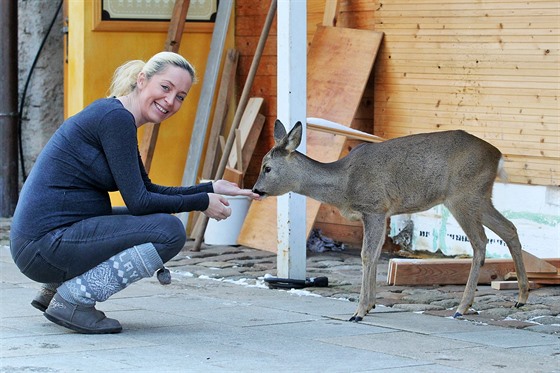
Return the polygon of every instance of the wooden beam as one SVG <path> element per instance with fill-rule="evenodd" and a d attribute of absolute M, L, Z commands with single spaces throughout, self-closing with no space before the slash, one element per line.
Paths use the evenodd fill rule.
<path fill-rule="evenodd" d="M 389 270 L 387 282 L 390 285 L 432 285 L 436 284 L 443 285 L 464 285 L 467 281 L 472 262 L 472 259 L 391 259 L 389 263 Z M 500 281 L 507 280 L 510 273 L 516 271 L 512 259 L 486 259 L 484 266 L 481 267 L 481 271 L 478 284 L 489 284 L 493 281 Z M 553 266 L 560 265 L 560 259 L 543 259 Z"/>
<path fill-rule="evenodd" d="M 226 38 L 234 2 L 232 1 L 221 1 L 218 9 L 211 42 L 207 65 L 203 80 L 203 84 L 199 101 L 189 148 L 181 184 L 183 186 L 188 186 L 196 184 L 202 151 L 209 121 L 218 73 L 222 58 L 223 50 Z M 185 227 L 188 225 L 189 213 L 182 213 L 177 215 Z"/>
<path fill-rule="evenodd" d="M 326 0 L 325 4 L 325 8 L 324 12 L 322 25 L 325 26 L 332 26 L 332 27 L 336 26 L 338 14 L 339 4 L 338 0 Z"/>
<path fill-rule="evenodd" d="M 176 0 L 170 21 L 167 38 L 164 47 L 164 51 L 178 52 L 189 6 L 191 0 Z M 140 147 L 140 154 L 143 161 L 146 172 L 149 173 L 156 144 L 159 131 L 160 123 L 146 123 L 144 126 L 143 136 Z"/>
<path fill-rule="evenodd" d="M 214 174 L 219 138 L 224 126 L 226 117 L 229 109 L 229 104 L 232 95 L 239 56 L 239 52 L 235 49 L 229 49 L 225 61 L 213 118 L 208 141 L 206 154 L 201 175 L 202 179 L 211 179 Z"/>

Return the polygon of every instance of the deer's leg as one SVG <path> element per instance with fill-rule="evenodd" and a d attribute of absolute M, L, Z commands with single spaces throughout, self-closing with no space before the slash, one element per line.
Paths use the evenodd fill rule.
<path fill-rule="evenodd" d="M 513 260 L 516 272 L 519 290 L 518 301 L 515 305 L 515 307 L 521 307 L 527 302 L 529 291 L 529 287 L 528 280 L 522 256 L 522 247 L 519 240 L 516 227 L 498 211 L 495 209 L 490 200 L 487 206 L 483 213 L 483 224 L 497 234 L 507 245 Z"/>
<path fill-rule="evenodd" d="M 449 209 L 467 236 L 473 249 L 473 259 L 467 283 L 461 300 L 454 317 L 460 317 L 466 312 L 473 303 L 481 267 L 484 263 L 486 250 L 487 239 L 482 222 L 482 213 L 476 209 L 480 205 L 480 201 L 472 201 L 468 200 L 453 204 L 445 204 Z"/>
<path fill-rule="evenodd" d="M 379 214 L 373 215 L 365 215 L 362 217 L 364 228 L 364 235 L 361 253 L 362 265 L 362 280 L 359 303 L 356 311 L 350 320 L 358 322 L 362 320 L 365 315 L 372 309 L 375 308 L 376 286 L 377 263 L 381 252 L 385 237 L 387 220 L 385 215 Z"/>

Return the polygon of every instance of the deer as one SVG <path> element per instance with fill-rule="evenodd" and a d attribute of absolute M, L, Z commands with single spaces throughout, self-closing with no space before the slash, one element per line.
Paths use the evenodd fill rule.
<path fill-rule="evenodd" d="M 529 285 L 522 257 L 522 248 L 515 225 L 501 214 L 492 204 L 492 188 L 497 177 L 506 178 L 502 153 L 491 144 L 462 130 L 453 130 L 409 135 L 375 143 L 363 143 L 354 148 L 344 157 L 329 163 L 319 162 L 297 151 L 302 137 L 302 124 L 298 121 L 287 134 L 283 123 L 277 119 L 274 125 L 274 146 L 263 158 L 259 175 L 252 189 L 263 198 L 294 192 L 336 207 L 344 217 L 350 220 L 361 220 L 363 224 L 363 241 L 361 251 L 362 277 L 358 307 L 349 321 L 359 322 L 375 307 L 377 266 L 385 238 L 388 218 L 393 215 L 421 212 L 442 203 L 455 218 L 471 243 L 473 256 L 468 278 L 462 297 L 453 318 L 462 318 L 473 304 L 480 271 L 485 261 L 487 239 L 484 226 L 496 233 L 507 245 L 514 263 L 519 288 L 518 299 L 514 307 L 522 307 L 528 301 Z"/>

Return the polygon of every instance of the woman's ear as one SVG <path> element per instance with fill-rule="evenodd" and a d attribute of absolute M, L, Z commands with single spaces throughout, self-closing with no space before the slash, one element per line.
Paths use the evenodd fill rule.
<path fill-rule="evenodd" d="M 144 72 L 140 72 L 138 75 L 137 80 L 137 88 L 141 90 L 142 89 L 143 89 L 147 81 L 146 76 Z"/>

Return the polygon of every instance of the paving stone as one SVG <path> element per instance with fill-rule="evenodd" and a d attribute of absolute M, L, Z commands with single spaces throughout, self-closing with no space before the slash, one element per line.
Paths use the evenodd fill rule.
<path fill-rule="evenodd" d="M 202 262 L 198 263 L 198 265 L 209 268 L 219 268 L 221 269 L 226 268 L 230 268 L 235 265 L 234 264 L 224 261 L 204 261 L 206 262 Z"/>
<path fill-rule="evenodd" d="M 513 328 L 518 329 L 523 329 L 528 327 L 535 326 L 535 325 L 536 324 L 527 322 L 516 320 L 509 319 L 506 319 L 502 320 L 492 320 L 488 323 L 491 325 Z"/>
<path fill-rule="evenodd" d="M 400 304 L 396 304 L 392 307 L 395 308 L 400 309 L 412 312 L 417 312 L 431 310 L 441 310 L 444 308 L 428 304 L 409 304 L 404 303 Z"/>
<path fill-rule="evenodd" d="M 528 330 L 529 330 L 541 333 L 554 334 L 560 335 L 560 325 L 534 325 L 526 328 Z"/>
<path fill-rule="evenodd" d="M 440 301 L 446 299 L 450 299 L 454 297 L 454 294 L 449 294 L 443 293 L 437 290 L 430 290 L 426 291 L 415 292 L 414 294 L 405 295 L 402 299 L 410 303 L 425 304 L 430 304 L 436 301 Z"/>
<path fill-rule="evenodd" d="M 445 309 L 451 308 L 455 308 L 459 305 L 460 301 L 460 299 L 458 298 L 454 298 L 452 299 L 447 299 L 431 302 L 431 304 L 437 306 L 441 307 Z"/>
<path fill-rule="evenodd" d="M 556 325 L 560 326 L 560 316 L 556 315 L 558 316 L 538 316 L 532 319 L 531 321 L 533 321 L 543 325 Z"/>
<path fill-rule="evenodd" d="M 537 317 L 546 316 L 553 316 L 552 312 L 549 309 L 545 308 L 538 308 L 530 311 L 526 311 L 516 312 L 509 315 L 510 318 L 518 320 L 525 321 L 537 318 Z"/>
<path fill-rule="evenodd" d="M 481 311 L 481 315 L 485 315 L 484 316 L 494 320 L 501 319 L 508 317 L 512 314 L 516 312 L 516 309 L 512 308 L 505 308 L 499 307 L 501 308 L 492 308 Z"/>

